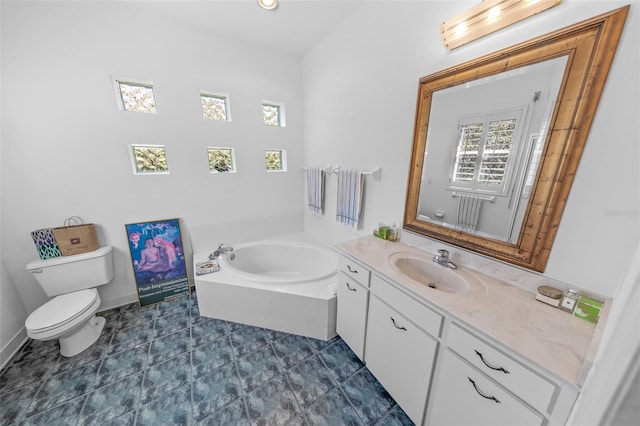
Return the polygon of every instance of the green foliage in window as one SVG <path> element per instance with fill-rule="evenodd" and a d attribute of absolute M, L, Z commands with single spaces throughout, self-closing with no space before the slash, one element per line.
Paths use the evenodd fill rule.
<path fill-rule="evenodd" d="M 277 127 L 281 125 L 280 112 L 280 107 L 277 105 L 263 104 L 263 124 L 269 126 L 275 126 Z"/>
<path fill-rule="evenodd" d="M 214 120 L 221 121 L 228 121 L 227 102 L 226 98 L 222 96 L 218 96 L 201 94 L 201 101 L 203 116 L 204 119 Z"/>
<path fill-rule="evenodd" d="M 169 171 L 168 166 L 165 149 L 163 146 L 153 146 L 135 145 L 132 147 L 136 171 L 138 173 L 164 173 Z"/>
<path fill-rule="evenodd" d="M 228 148 L 208 148 L 208 157 L 209 167 L 210 171 L 215 172 L 234 172 L 234 167 L 233 160 L 232 149 Z"/>
<path fill-rule="evenodd" d="M 123 108 L 127 111 L 151 113 L 157 113 L 156 103 L 153 90 L 153 86 L 149 85 L 117 81 L 118 86 Z"/>
<path fill-rule="evenodd" d="M 282 151 L 278 150 L 265 150 L 266 168 L 268 170 L 283 170 Z"/>

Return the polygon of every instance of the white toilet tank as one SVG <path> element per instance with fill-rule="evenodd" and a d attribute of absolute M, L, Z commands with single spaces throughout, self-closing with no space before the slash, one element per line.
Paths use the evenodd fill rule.
<path fill-rule="evenodd" d="M 91 252 L 42 260 L 35 260 L 28 263 L 26 267 L 34 276 L 46 294 L 51 297 L 84 289 L 94 288 L 110 282 L 113 277 L 113 270 L 112 247 L 106 246 Z"/>

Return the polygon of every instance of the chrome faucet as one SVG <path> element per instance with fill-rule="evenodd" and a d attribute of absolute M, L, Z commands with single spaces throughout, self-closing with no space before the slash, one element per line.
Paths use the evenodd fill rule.
<path fill-rule="evenodd" d="M 457 265 L 449 260 L 449 253 L 448 251 L 444 249 L 440 249 L 439 251 L 438 249 L 438 254 L 433 257 L 433 261 L 440 265 L 453 269 L 457 269 Z"/>
<path fill-rule="evenodd" d="M 223 244 L 220 244 L 218 248 L 212 253 L 209 255 L 209 259 L 212 260 L 217 258 L 224 253 L 233 251 L 235 249 L 232 247 L 223 247 Z"/>

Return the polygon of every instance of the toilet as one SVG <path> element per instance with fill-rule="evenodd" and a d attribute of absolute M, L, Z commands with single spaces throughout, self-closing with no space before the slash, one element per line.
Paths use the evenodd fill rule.
<path fill-rule="evenodd" d="M 61 354 L 66 357 L 72 357 L 87 349 L 97 341 L 105 324 L 105 318 L 94 315 L 100 306 L 101 300 L 96 287 L 109 283 L 113 277 L 112 247 L 106 246 L 90 252 L 79 254 L 29 262 L 26 267 L 34 276 L 46 295 L 53 298 L 30 314 L 25 322 L 27 335 L 34 340 L 59 340 Z"/>

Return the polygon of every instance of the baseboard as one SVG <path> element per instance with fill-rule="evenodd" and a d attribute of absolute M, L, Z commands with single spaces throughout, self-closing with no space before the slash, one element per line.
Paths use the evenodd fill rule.
<path fill-rule="evenodd" d="M 113 299 L 105 300 L 103 299 L 98 311 L 100 312 L 112 309 L 133 303 L 138 303 L 138 298 L 136 293 L 129 293 L 131 294 L 124 295 Z"/>
<path fill-rule="evenodd" d="M 5 366 L 14 356 L 22 347 L 28 339 L 26 332 L 26 328 L 23 326 L 9 341 L 0 351 L 0 369 L 4 368 Z"/>

